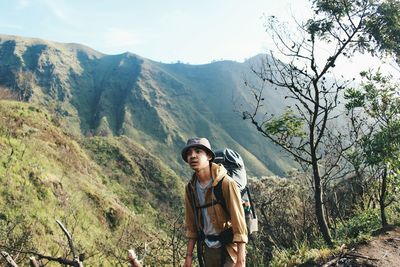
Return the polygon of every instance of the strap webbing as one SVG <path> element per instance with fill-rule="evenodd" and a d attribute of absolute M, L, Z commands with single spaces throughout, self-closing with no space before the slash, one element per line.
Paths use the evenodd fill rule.
<path fill-rule="evenodd" d="M 211 206 L 213 206 L 217 204 L 221 204 L 221 201 L 219 200 L 215 201 L 214 201 L 210 203 L 205 204 L 200 206 L 196 206 L 197 209 L 207 208 Z"/>

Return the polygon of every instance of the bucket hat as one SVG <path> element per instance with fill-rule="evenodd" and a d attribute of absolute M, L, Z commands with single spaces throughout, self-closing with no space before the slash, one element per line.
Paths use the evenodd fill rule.
<path fill-rule="evenodd" d="M 186 146 L 183 148 L 181 154 L 184 161 L 187 162 L 187 158 L 186 155 L 188 150 L 193 147 L 197 147 L 202 149 L 206 151 L 212 157 L 211 161 L 213 161 L 215 157 L 215 155 L 211 148 L 210 142 L 205 138 L 193 137 L 195 138 L 190 138 L 187 142 Z"/>

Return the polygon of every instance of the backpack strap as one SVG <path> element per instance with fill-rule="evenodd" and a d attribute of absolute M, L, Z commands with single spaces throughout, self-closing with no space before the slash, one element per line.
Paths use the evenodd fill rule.
<path fill-rule="evenodd" d="M 211 206 L 213 206 L 217 204 L 221 204 L 222 205 L 221 201 L 217 200 L 217 201 L 210 203 L 205 204 L 200 206 L 196 206 L 197 209 L 207 208 Z"/>
<path fill-rule="evenodd" d="M 191 201 L 191 205 L 193 209 L 195 219 L 194 217 L 194 219 L 195 225 L 197 229 L 197 232 L 198 236 L 197 240 L 204 240 L 204 233 L 198 222 L 199 218 L 198 209 L 195 203 L 195 194 L 192 188 L 190 183 L 187 188 L 188 188 L 189 196 Z"/>
<path fill-rule="evenodd" d="M 222 187 L 222 183 L 224 178 L 222 178 L 215 187 L 214 190 L 214 194 L 217 200 L 216 204 L 217 203 L 221 204 L 222 207 L 227 215 L 229 215 L 229 214 L 224 197 L 223 198 Z M 254 219 L 256 218 L 256 214 L 250 191 L 250 189 L 247 185 L 240 193 L 242 198 L 246 192 L 249 199 L 251 211 Z M 212 205 L 207 205 L 210 206 Z"/>
<path fill-rule="evenodd" d="M 229 213 L 226 204 L 225 198 L 223 197 L 222 188 L 222 184 L 225 177 L 225 175 L 217 184 L 214 188 L 214 194 L 217 200 L 217 204 L 218 202 L 222 207 L 227 215 L 229 215 Z"/>
<path fill-rule="evenodd" d="M 254 206 L 251 195 L 250 190 L 248 186 L 246 186 L 246 191 L 248 195 L 249 200 L 252 214 L 253 215 L 253 219 L 256 219 L 256 215 Z"/>
<path fill-rule="evenodd" d="M 207 203 L 203 205 L 199 206 L 196 206 L 196 209 L 208 208 L 208 207 L 220 204 L 227 215 L 229 215 L 229 214 L 224 197 L 223 198 L 222 188 L 222 184 L 225 177 L 225 175 L 213 188 L 213 192 L 216 199 L 216 201 L 215 202 Z"/>
<path fill-rule="evenodd" d="M 195 203 L 195 194 L 193 191 L 192 186 L 189 182 L 187 189 L 188 187 L 189 198 L 190 196 L 191 201 L 192 209 L 193 207 L 195 225 L 197 229 L 197 236 L 196 245 L 198 258 L 199 266 L 201 267 L 205 267 L 205 264 L 203 250 L 203 245 L 205 238 L 204 232 L 203 231 L 200 227 L 198 221 L 198 216 L 197 209 Z"/>

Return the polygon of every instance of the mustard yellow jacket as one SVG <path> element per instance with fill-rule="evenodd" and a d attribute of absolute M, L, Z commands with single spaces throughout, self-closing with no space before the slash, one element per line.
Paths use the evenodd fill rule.
<path fill-rule="evenodd" d="M 214 227 L 218 233 L 232 226 L 233 234 L 234 234 L 233 241 L 234 243 L 227 245 L 226 248 L 233 261 L 236 262 L 237 256 L 237 247 L 235 243 L 248 242 L 247 231 L 242 203 L 239 189 L 234 180 L 227 175 L 227 171 L 223 166 L 212 163 L 211 173 L 213 178 L 212 187 L 207 190 L 205 196 L 205 203 L 210 203 L 217 200 L 212 192 L 212 188 L 216 186 L 221 179 L 224 178 L 222 184 L 222 194 L 225 200 L 227 209 L 229 214 L 226 213 L 220 204 L 213 205 L 207 208 L 207 211 Z M 192 205 L 192 201 L 189 194 L 189 185 L 192 189 L 192 192 L 196 192 L 195 188 L 197 179 L 195 175 L 193 175 L 191 181 L 187 184 L 185 192 L 185 217 L 187 230 L 186 234 L 187 238 L 193 239 L 197 239 L 197 228 L 196 228 L 194 211 Z M 199 227 L 202 227 L 201 213 L 199 209 L 197 213 L 198 217 L 197 219 Z M 195 194 L 195 205 L 198 206 L 197 194 Z"/>

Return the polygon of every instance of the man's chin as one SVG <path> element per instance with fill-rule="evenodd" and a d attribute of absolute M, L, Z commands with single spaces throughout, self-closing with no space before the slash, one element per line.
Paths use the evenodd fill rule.
<path fill-rule="evenodd" d="M 195 165 L 190 165 L 190 168 L 195 171 L 200 171 L 200 170 L 208 168 L 208 164 L 207 166 L 203 166 L 198 164 L 193 164 Z"/>
<path fill-rule="evenodd" d="M 199 166 L 197 165 L 192 165 L 194 166 L 190 165 L 191 169 L 195 171 L 199 170 Z"/>

